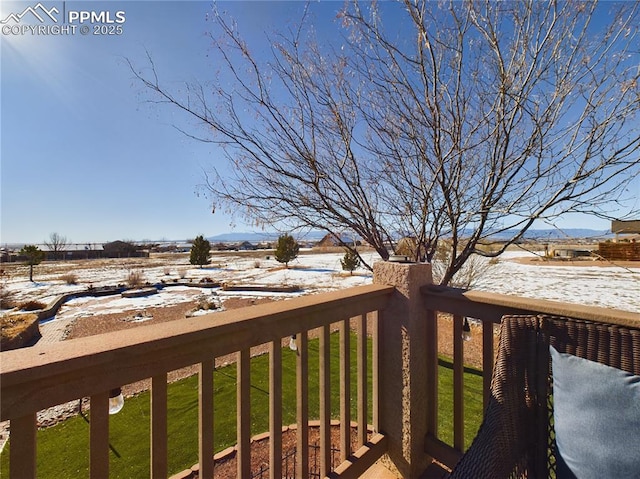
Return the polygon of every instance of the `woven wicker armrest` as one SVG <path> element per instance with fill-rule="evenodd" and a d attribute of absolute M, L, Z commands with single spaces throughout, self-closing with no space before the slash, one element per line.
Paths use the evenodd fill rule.
<path fill-rule="evenodd" d="M 533 467 L 536 411 L 535 389 L 535 380 L 531 373 L 536 367 L 538 340 L 538 318 L 534 316 L 508 316 L 503 318 L 497 359 L 491 385 L 491 395 L 481 427 L 471 446 L 454 469 L 450 478 L 497 479 L 515 477 L 526 477 Z"/>
<path fill-rule="evenodd" d="M 491 386 L 491 395 L 481 427 L 471 446 L 456 466 L 450 477 L 463 479 L 544 478 L 552 476 L 555 469 L 555 447 L 552 419 L 550 343 L 557 350 L 640 375 L 640 328 L 588 321 L 540 315 L 536 316 L 505 316 L 502 320 L 499 348 Z"/>

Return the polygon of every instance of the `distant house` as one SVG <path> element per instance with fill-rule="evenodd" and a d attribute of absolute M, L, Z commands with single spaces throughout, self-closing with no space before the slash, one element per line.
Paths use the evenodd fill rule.
<path fill-rule="evenodd" d="M 37 244 L 36 246 L 45 253 L 45 261 L 62 260 L 78 260 L 112 258 L 149 257 L 149 252 L 143 249 L 143 247 L 130 242 L 120 241 L 115 241 L 103 244 L 97 243 L 71 243 L 66 245 L 58 251 L 54 251 L 51 247 L 45 244 Z M 17 249 L 10 251 L 6 249 L 2 252 L 1 258 L 2 262 L 22 262 L 26 258 L 19 256 Z"/>
<path fill-rule="evenodd" d="M 257 249 L 257 246 L 254 245 L 248 241 L 244 241 L 238 246 L 238 250 L 243 251 L 252 251 Z"/>
<path fill-rule="evenodd" d="M 332 233 L 327 233 L 316 245 L 316 247 L 323 248 L 333 247 L 348 246 L 357 246 L 361 245 L 361 241 L 354 240 L 354 238 L 343 233 L 339 235 Z"/>
<path fill-rule="evenodd" d="M 640 233 L 640 220 L 631 220 L 627 221 L 613 220 L 612 223 L 611 230 L 616 236 L 616 241 L 628 239 L 625 237 L 629 235 L 636 239 Z"/>
<path fill-rule="evenodd" d="M 191 244 L 186 243 L 182 242 L 166 242 L 158 244 L 147 245 L 150 251 L 156 253 L 178 253 L 189 252 L 191 248 Z"/>
<path fill-rule="evenodd" d="M 228 244 L 221 242 L 219 242 L 214 245 L 214 249 L 215 249 L 218 251 L 227 251 L 234 248 L 230 247 Z"/>
<path fill-rule="evenodd" d="M 574 249 L 570 248 L 565 248 L 563 249 L 557 249 L 553 250 L 553 255 L 554 257 L 570 259 L 580 257 L 591 257 L 591 252 L 587 250 Z"/>
<path fill-rule="evenodd" d="M 149 253 L 133 243 L 124 241 L 118 241 L 120 240 L 111 242 L 103 244 L 104 257 L 113 258 L 147 257 L 149 256 Z"/>
<path fill-rule="evenodd" d="M 37 246 L 45 253 L 45 260 L 69 260 L 102 258 L 104 253 L 102 244 L 92 243 L 71 243 L 66 245 L 59 251 L 53 251 L 47 244 Z"/>
<path fill-rule="evenodd" d="M 102 244 L 92 243 L 71 243 L 66 245 L 58 251 L 55 251 L 46 244 L 35 244 L 39 249 L 44 252 L 46 261 L 59 260 L 70 260 L 93 259 L 101 258 L 105 257 Z M 18 254 L 19 248 L 11 250 L 7 249 L 3 249 L 1 256 L 2 262 L 21 262 L 26 259 Z"/>
<path fill-rule="evenodd" d="M 610 241 L 599 243 L 598 248 L 598 254 L 603 258 L 610 260 L 640 261 L 640 220 L 635 220 L 625 221 L 613 220 L 611 228 L 612 232 L 616 235 L 615 242 Z"/>

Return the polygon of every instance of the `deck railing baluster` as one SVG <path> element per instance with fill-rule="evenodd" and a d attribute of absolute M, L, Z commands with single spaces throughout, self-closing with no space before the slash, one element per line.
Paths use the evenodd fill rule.
<path fill-rule="evenodd" d="M 357 432 L 357 443 L 358 447 L 363 446 L 367 441 L 368 409 L 368 395 L 367 390 L 368 386 L 367 375 L 367 330 L 366 315 L 360 315 L 357 319 L 357 408 L 357 421 L 358 425 Z"/>
<path fill-rule="evenodd" d="M 425 379 L 427 383 L 427 395 L 428 393 L 426 408 L 427 430 L 429 435 L 437 438 L 438 430 L 438 334 L 437 313 L 432 310 L 427 311 L 426 339 L 426 357 L 427 363 L 426 367 L 427 375 Z"/>
<path fill-rule="evenodd" d="M 250 382 L 250 350 L 246 348 L 237 353 L 237 409 L 238 413 L 237 420 L 237 453 L 238 477 L 243 478 L 251 476 L 251 433 Z"/>
<path fill-rule="evenodd" d="M 282 472 L 282 340 L 275 340 L 270 343 L 269 362 L 269 404 L 270 418 L 269 422 L 270 434 L 270 479 L 280 479 L 283 477 Z"/>
<path fill-rule="evenodd" d="M 340 356 L 340 449 L 341 453 L 340 460 L 345 461 L 351 453 L 350 438 L 351 429 L 350 424 L 351 420 L 350 399 L 351 392 L 350 391 L 351 384 L 350 375 L 350 320 L 347 319 L 340 322 L 339 326 Z"/>
<path fill-rule="evenodd" d="M 36 446 L 37 416 L 35 412 L 25 416 L 11 420 L 11 435 L 14 446 L 10 448 L 10 462 L 11 466 L 10 473 L 10 479 L 27 479 L 36 477 Z"/>
<path fill-rule="evenodd" d="M 297 346 L 296 376 L 297 388 L 297 460 L 296 477 L 308 477 L 309 469 L 309 452 L 308 448 L 309 440 L 308 421 L 309 423 L 308 398 L 309 391 L 308 384 L 308 338 L 307 331 L 296 334 Z"/>
<path fill-rule="evenodd" d="M 368 314 L 372 320 L 373 327 L 371 332 L 372 346 L 372 424 L 375 432 L 380 432 L 380 402 L 379 387 L 380 353 L 381 319 L 380 321 L 381 312 L 374 311 Z"/>
<path fill-rule="evenodd" d="M 453 377 L 454 399 L 453 403 L 454 429 L 454 448 L 460 451 L 464 451 L 464 379 L 463 375 L 464 371 L 463 338 L 463 317 L 458 315 L 453 315 L 453 332 L 454 354 Z"/>
<path fill-rule="evenodd" d="M 109 472 L 109 391 L 93 394 L 90 399 L 91 412 L 90 427 L 90 473 L 91 477 L 108 477 Z"/>
<path fill-rule="evenodd" d="M 168 473 L 167 460 L 168 456 L 167 445 L 167 373 L 157 375 L 152 378 L 151 397 L 151 477 L 167 477 Z"/>
<path fill-rule="evenodd" d="M 491 321 L 482 321 L 482 332 L 483 338 L 482 345 L 483 383 L 483 410 L 487 407 L 491 394 L 490 389 L 493 372 L 495 358 L 494 351 L 494 323 Z"/>
<path fill-rule="evenodd" d="M 213 431 L 214 412 L 213 375 L 215 359 L 206 359 L 200 363 L 199 370 L 199 415 L 198 419 L 199 423 L 199 469 L 201 477 L 212 477 L 213 471 L 214 429 Z"/>
<path fill-rule="evenodd" d="M 331 388 L 331 377 L 330 360 L 331 356 L 330 341 L 330 325 L 327 324 L 321 328 L 319 340 L 319 371 L 320 433 L 320 477 L 326 477 L 331 469 L 331 412 L 330 408 Z"/>

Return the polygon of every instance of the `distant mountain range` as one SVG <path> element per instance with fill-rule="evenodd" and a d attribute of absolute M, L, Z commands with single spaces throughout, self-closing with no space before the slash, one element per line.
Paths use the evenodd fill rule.
<path fill-rule="evenodd" d="M 276 241 L 282 233 L 274 232 L 236 232 L 232 233 L 224 233 L 206 238 L 211 242 L 233 242 L 248 241 L 254 243 L 268 241 Z M 326 234 L 326 232 L 320 231 L 313 231 L 300 235 L 294 234 L 297 240 L 312 241 L 320 241 Z"/>
<path fill-rule="evenodd" d="M 524 236 L 525 239 L 547 239 L 551 240 L 574 239 L 602 239 L 614 237 L 610 230 L 599 230 L 579 228 L 568 228 L 566 229 L 532 229 L 526 232 Z M 493 235 L 496 238 L 507 238 L 512 236 L 514 232 L 510 230 Z"/>
<path fill-rule="evenodd" d="M 531 229 L 524 235 L 524 239 L 539 240 L 586 239 L 604 239 L 613 237 L 613 234 L 608 230 L 599 230 L 579 228 L 569 228 L 565 229 Z M 254 243 L 277 240 L 280 234 L 276 232 L 234 232 L 216 235 L 206 238 L 211 242 L 235 242 L 248 241 Z M 298 240 L 313 241 L 320 241 L 326 234 L 326 232 L 320 231 L 311 231 L 299 236 L 294 234 Z M 507 238 L 513 236 L 513 231 L 500 232 L 492 236 L 498 240 L 503 238 Z"/>

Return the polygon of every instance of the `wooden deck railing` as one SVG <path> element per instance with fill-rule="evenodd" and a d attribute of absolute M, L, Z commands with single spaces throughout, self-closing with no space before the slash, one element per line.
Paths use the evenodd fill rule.
<path fill-rule="evenodd" d="M 341 455 L 344 463 L 333 472 L 335 477 L 356 477 L 386 451 L 385 437 L 379 433 L 367 439 L 367 409 L 370 400 L 373 405 L 373 427 L 378 423 L 377 372 L 373 374 L 373 397 L 369 398 L 367 392 L 367 337 L 369 332 L 375 349 L 378 341 L 376 313 L 385 307 L 394 287 L 371 285 L 262 305 L 63 342 L 48 346 L 1 352 L 1 420 L 11 420 L 10 478 L 36 478 L 36 411 L 79 398 L 90 397 L 91 414 L 90 431 L 90 477 L 104 478 L 109 476 L 109 429 L 108 398 L 110 389 L 151 377 L 151 477 L 167 477 L 167 372 L 199 363 L 199 468 L 201 478 L 213 478 L 214 457 L 213 428 L 213 373 L 215 357 L 237 353 L 237 451 L 238 477 L 250 477 L 250 348 L 269 343 L 270 365 L 269 397 L 270 411 L 270 477 L 282 478 L 282 339 L 297 335 L 297 422 L 299 426 L 308 424 L 308 333 L 319 328 L 320 356 L 320 421 L 321 477 L 328 475 L 331 469 L 329 340 L 330 324 L 339 324 L 341 389 L 340 393 Z M 350 318 L 357 318 L 357 389 L 358 451 L 352 451 L 350 445 Z M 297 477 L 309 477 L 308 427 L 297 427 Z M 374 331 L 368 332 L 366 326 L 367 315 L 374 318 Z"/>
<path fill-rule="evenodd" d="M 423 286 L 421 289 L 427 309 L 428 344 L 426 348 L 429 352 L 428 363 L 428 427 L 424 450 L 427 454 L 450 468 L 454 466 L 464 451 L 464 436 L 465 412 L 464 397 L 463 326 L 465 317 L 481 322 L 482 340 L 483 411 L 489 401 L 491 380 L 495 358 L 494 353 L 494 341 L 495 325 L 499 324 L 503 315 L 524 314 L 547 314 L 587 320 L 595 320 L 624 325 L 640 323 L 640 314 L 612 309 L 519 297 L 507 295 L 434 286 Z M 447 444 L 440 439 L 442 431 L 438 431 L 438 351 L 441 349 L 438 344 L 438 313 L 448 313 L 453 321 L 453 444 Z"/>
<path fill-rule="evenodd" d="M 12 478 L 36 477 L 36 411 L 82 397 L 90 397 L 92 412 L 90 430 L 90 461 L 91 477 L 108 477 L 109 455 L 107 402 L 109 389 L 152 377 L 151 406 L 151 477 L 167 477 L 167 372 L 194 364 L 199 364 L 199 469 L 201 479 L 214 476 L 213 446 L 213 380 L 214 358 L 233 353 L 237 353 L 237 477 L 250 477 L 250 348 L 269 343 L 270 478 L 282 478 L 282 339 L 297 335 L 297 426 L 309 424 L 309 332 L 316 331 L 319 338 L 319 402 L 321 477 L 358 477 L 379 458 L 398 477 L 420 477 L 434 459 L 452 468 L 464 450 L 464 347 L 462 333 L 465 316 L 481 322 L 482 338 L 483 400 L 488 401 L 494 360 L 494 330 L 504 314 L 549 314 L 623 324 L 640 322 L 639 314 L 614 310 L 432 286 L 430 265 L 381 262 L 374 264 L 374 285 L 312 296 L 69 341 L 50 346 L 3 352 L 0 357 L 1 420 L 11 419 L 10 469 Z M 453 420 L 451 445 L 441 439 L 443 431 L 438 431 L 438 372 L 439 368 L 438 319 L 440 312 L 451 316 L 453 323 Z M 330 471 L 330 328 L 337 323 L 340 337 L 340 447 L 342 464 Z M 349 440 L 351 417 L 351 331 L 357 329 L 356 419 L 358 424 L 358 449 L 352 452 Z M 297 427 L 297 477 L 309 476 L 308 427 Z M 372 396 L 368 396 L 367 336 L 372 338 Z M 367 410 L 372 409 L 374 437 L 367 437 Z M 371 317 L 372 331 L 367 331 L 367 317 Z"/>

